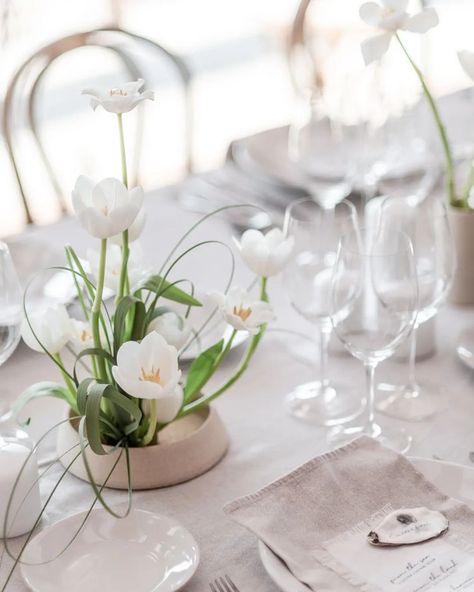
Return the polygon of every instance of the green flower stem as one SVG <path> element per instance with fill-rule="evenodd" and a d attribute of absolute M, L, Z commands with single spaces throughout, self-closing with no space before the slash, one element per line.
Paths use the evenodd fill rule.
<path fill-rule="evenodd" d="M 101 244 L 99 266 L 97 283 L 95 296 L 92 309 L 92 320 L 91 320 L 94 343 L 96 348 L 102 349 L 100 335 L 100 331 L 99 327 L 100 321 L 102 300 L 106 267 L 107 239 L 102 239 Z M 99 380 L 107 381 L 107 374 L 105 364 L 105 360 L 100 356 L 96 356 L 96 361 L 98 369 L 98 376 Z"/>
<path fill-rule="evenodd" d="M 150 400 L 149 403 L 150 412 L 149 417 L 149 426 L 147 431 L 143 438 L 142 443 L 143 446 L 147 446 L 152 443 L 155 437 L 157 429 L 157 400 Z"/>
<path fill-rule="evenodd" d="M 129 251 L 129 241 L 128 230 L 125 230 L 122 234 L 122 262 L 119 285 L 119 289 L 117 293 L 116 302 L 118 303 L 123 296 L 129 293 L 128 269 Z M 126 153 L 122 115 L 123 114 L 118 114 L 119 141 L 120 145 L 120 152 L 122 172 L 122 181 L 126 188 L 128 188 L 128 177 Z"/>
<path fill-rule="evenodd" d="M 88 322 L 89 318 L 89 312 L 87 307 L 85 303 L 83 292 L 79 284 L 76 273 L 72 273 L 73 278 L 77 294 L 78 299 L 85 318 Z M 67 260 L 69 265 L 71 269 L 75 271 L 75 267 L 71 255 L 67 247 L 65 250 Z"/>
<path fill-rule="evenodd" d="M 63 370 L 64 366 L 60 353 L 58 353 L 53 355 L 53 356 L 57 362 L 60 369 L 61 374 L 64 381 L 68 390 L 72 396 L 74 400 L 76 400 L 77 394 L 76 386 L 74 382 L 68 374 Z"/>
<path fill-rule="evenodd" d="M 241 364 L 233 376 L 211 395 L 202 397 L 185 405 L 178 417 L 183 417 L 188 415 L 207 405 L 222 394 L 238 381 L 242 374 L 246 371 L 255 352 L 268 326 L 264 323 L 257 334 L 253 336 Z M 268 302 L 268 295 L 266 291 L 267 278 L 263 277 L 261 281 L 261 300 L 267 302 Z"/>
<path fill-rule="evenodd" d="M 124 185 L 128 188 L 128 179 L 127 164 L 125 144 L 122 114 L 118 114 L 119 140 L 120 138 L 120 152 L 122 171 L 122 181 Z"/>
<path fill-rule="evenodd" d="M 444 152 L 446 161 L 447 184 L 447 188 L 449 200 L 452 206 L 459 207 L 466 207 L 462 200 L 458 199 L 456 189 L 454 167 L 454 161 L 446 129 L 441 118 L 438 107 L 424 77 L 423 73 L 411 57 L 397 33 L 395 36 L 404 53 L 415 72 L 419 80 L 430 107 L 438 129 Z"/>

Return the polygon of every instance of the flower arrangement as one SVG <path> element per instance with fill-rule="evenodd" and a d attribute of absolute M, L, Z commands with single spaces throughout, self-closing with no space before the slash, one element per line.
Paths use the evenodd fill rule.
<path fill-rule="evenodd" d="M 201 409 L 230 388 L 246 370 L 264 334 L 267 325 L 274 317 L 267 293 L 267 279 L 280 272 L 290 257 L 293 241 L 276 228 L 265 235 L 255 230 L 246 231 L 237 245 L 244 261 L 256 275 L 261 288 L 258 297 L 237 286 L 209 296 L 215 304 L 214 314 L 219 314 L 232 329 L 194 360 L 185 376 L 180 366 L 180 353 L 199 337 L 199 331 L 193 331 L 188 320 L 189 310 L 202 304 L 196 297 L 193 284 L 187 292 L 179 285 L 186 280 L 171 282 L 169 277 L 176 262 L 201 244 L 194 246 L 175 256 L 185 237 L 181 238 L 171 251 L 158 274 L 150 274 L 145 268 L 137 242 L 145 223 L 143 190 L 139 187 L 129 188 L 123 123 L 122 116 L 144 100 L 154 100 L 152 91 L 142 91 L 144 80 L 139 80 L 108 91 L 87 90 L 93 110 L 100 106 L 117 117 L 121 159 L 122 179 L 109 178 L 96 182 L 82 175 L 78 179 L 72 192 L 72 204 L 79 222 L 87 232 L 99 241 L 99 252 L 88 251 L 88 268 L 70 245 L 65 248 L 68 265 L 63 268 L 73 275 L 82 312 L 80 319 L 71 318 L 64 306 L 52 306 L 44 311 L 29 314 L 25 303 L 25 317 L 22 328 L 23 339 L 34 350 L 45 353 L 60 370 L 65 384 L 40 383 L 29 388 L 17 400 L 14 410 L 17 414 L 30 400 L 45 396 L 54 396 L 67 402 L 77 420 L 82 452 L 88 447 L 96 454 L 103 455 L 118 448 L 143 447 L 159 444 L 160 431 L 171 422 Z M 219 388 L 207 394 L 204 389 L 229 352 L 238 331 L 248 332 L 248 347 L 237 369 Z M 61 353 L 66 346 L 74 352 L 73 368 L 67 368 Z M 104 298 L 104 288 L 115 294 L 113 307 Z M 170 302 L 178 303 L 187 311 L 183 314 L 169 306 Z M 190 232 L 205 219 L 222 210 L 216 210 L 193 226 Z"/>
<path fill-rule="evenodd" d="M 409 0 L 380 0 L 376 2 L 365 2 L 360 9 L 360 16 L 365 23 L 379 30 L 379 34 L 364 41 L 362 45 L 362 54 L 367 65 L 382 58 L 388 50 L 393 39 L 397 42 L 418 78 L 434 119 L 442 145 L 446 164 L 446 185 L 450 205 L 456 208 L 471 209 L 469 201 L 474 184 L 474 160 L 464 187 L 460 192 L 457 187 L 455 172 L 455 163 L 451 144 L 437 104 L 422 71 L 412 58 L 406 47 L 400 34 L 402 31 L 423 34 L 439 24 L 439 18 L 435 9 L 431 7 L 426 8 L 416 14 L 411 15 L 407 11 Z M 474 52 L 463 51 L 458 53 L 459 61 L 468 75 L 474 82 Z"/>

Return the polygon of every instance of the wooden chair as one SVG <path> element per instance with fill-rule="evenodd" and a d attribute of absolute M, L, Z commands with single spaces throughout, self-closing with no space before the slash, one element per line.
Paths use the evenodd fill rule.
<path fill-rule="evenodd" d="M 43 47 L 22 64 L 13 77 L 6 92 L 2 120 L 2 131 L 5 141 L 8 156 L 12 165 L 25 213 L 26 220 L 29 224 L 34 222 L 31 210 L 32 199 L 27 193 L 24 181 L 24 172 L 15 147 L 15 141 L 19 112 L 23 106 L 23 114 L 28 132 L 31 136 L 58 200 L 62 211 L 66 212 L 66 200 L 51 161 L 48 157 L 41 135 L 37 112 L 38 95 L 42 84 L 52 64 L 60 57 L 75 50 L 86 47 L 96 47 L 106 49 L 118 58 L 126 72 L 129 80 L 144 78 L 140 67 L 129 46 L 135 44 L 145 47 L 168 60 L 178 75 L 184 99 L 184 107 L 185 135 L 184 139 L 185 165 L 187 173 L 192 173 L 194 169 L 193 158 L 193 121 L 190 71 L 183 60 L 152 40 L 119 28 L 107 27 L 67 36 Z M 139 108 L 135 142 L 135 153 L 137 161 L 142 145 L 144 118 L 142 104 Z"/>

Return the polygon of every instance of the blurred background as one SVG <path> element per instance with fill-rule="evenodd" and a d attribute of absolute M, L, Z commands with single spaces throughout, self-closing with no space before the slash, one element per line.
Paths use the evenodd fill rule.
<path fill-rule="evenodd" d="M 100 109 L 93 115 L 87 98 L 81 95 L 81 89 L 109 87 L 131 79 L 136 66 L 156 95 L 156 101 L 145 106 L 143 112 L 126 118 L 126 135 L 132 143 L 142 120 L 143 130 L 142 150 L 132 150 L 130 158 L 139 161 L 140 181 L 147 191 L 182 180 L 190 171 L 199 172 L 215 169 L 224 164 L 232 140 L 288 125 L 301 115 L 298 105 L 312 83 L 299 79 L 298 52 L 288 55 L 289 42 L 295 31 L 294 20 L 301 2 L 295 0 L 69 0 L 1 0 L 2 63 L 0 89 L 3 112 L 3 131 L 0 147 L 0 175 L 3 183 L 0 204 L 0 236 L 8 236 L 23 230 L 26 220 L 17 179 L 7 149 L 14 150 L 15 164 L 35 222 L 42 224 L 56 220 L 68 206 L 68 197 L 76 177 L 83 172 L 99 178 L 120 173 L 115 121 Z M 358 76 L 349 76 L 363 66 L 360 52 L 352 46 L 346 48 L 343 67 L 321 40 L 347 39 L 348 32 L 359 37 L 367 36 L 356 14 L 360 3 L 351 0 L 312 0 L 305 26 L 320 57 L 318 72 L 331 71 L 325 88 L 332 97 L 327 112 L 334 111 L 350 121 L 354 104 L 360 112 L 364 97 L 357 103 L 355 92 L 362 84 Z M 409 41 L 437 95 L 449 94 L 471 85 L 457 62 L 456 49 L 472 49 L 473 0 L 439 0 L 433 3 L 440 12 L 441 25 L 427 36 Z M 416 106 L 421 94 L 406 63 L 394 55 L 382 78 L 384 112 L 379 116 L 386 122 L 386 112 L 395 117 Z M 172 59 L 148 42 L 131 37 L 122 42 L 111 33 L 77 40 L 75 34 L 105 28 L 119 28 L 160 45 L 172 55 Z M 192 114 L 193 130 L 188 157 L 186 150 L 186 113 Z M 183 71 L 189 71 L 189 98 L 183 91 Z M 411 134 L 412 126 L 423 124 L 423 117 L 406 119 Z M 467 139 L 473 130 L 472 118 L 462 129 Z M 33 55 L 39 60 L 14 76 Z M 57 192 L 65 195 L 63 207 L 56 197 Z M 420 130 L 420 137 L 429 138 L 429 130 Z M 54 173 L 47 170 L 41 149 Z M 127 59 L 118 51 L 124 43 Z M 373 112 L 370 101 L 364 107 Z M 47 52 L 37 52 L 49 45 Z"/>

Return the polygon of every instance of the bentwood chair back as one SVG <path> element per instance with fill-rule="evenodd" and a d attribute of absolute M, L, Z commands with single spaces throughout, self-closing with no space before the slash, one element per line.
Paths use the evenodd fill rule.
<path fill-rule="evenodd" d="M 27 223 L 34 223 L 34 215 L 31 208 L 35 198 L 34 190 L 29 189 L 25 179 L 32 167 L 30 151 L 22 150 L 18 136 L 28 135 L 38 157 L 44 174 L 48 177 L 51 188 L 62 212 L 66 212 L 70 187 L 66 191 L 60 182 L 57 168 L 49 154 L 42 134 L 38 113 L 38 102 L 42 87 L 52 67 L 59 59 L 63 60 L 68 54 L 87 47 L 98 48 L 105 50 L 116 58 L 125 72 L 127 81 L 145 77 L 141 63 L 146 55 L 164 58 L 172 67 L 177 75 L 183 99 L 184 156 L 186 173 L 193 173 L 193 120 L 190 71 L 183 59 L 152 40 L 119 28 L 108 27 L 70 35 L 45 46 L 31 56 L 18 68 L 9 85 L 5 97 L 2 121 L 2 132 L 24 209 Z M 140 155 L 143 141 L 144 119 L 144 103 L 138 106 L 134 137 L 134 160 L 130 177 L 133 183 L 138 182 Z"/>

